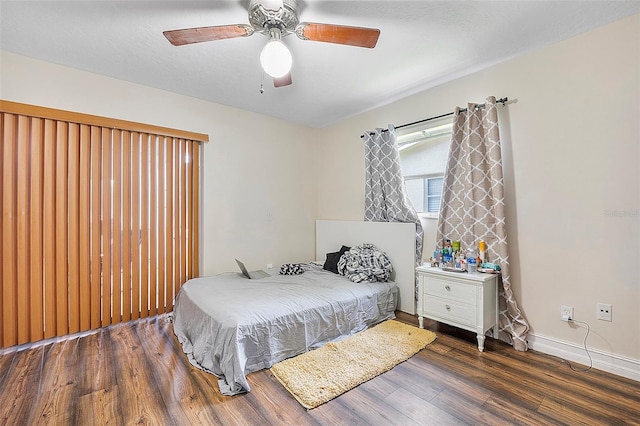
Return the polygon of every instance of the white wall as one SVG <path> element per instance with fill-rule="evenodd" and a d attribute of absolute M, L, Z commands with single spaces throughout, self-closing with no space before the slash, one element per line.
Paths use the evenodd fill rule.
<path fill-rule="evenodd" d="M 625 368 L 635 369 L 636 376 L 640 381 L 640 205 L 639 143 L 640 91 L 640 14 L 554 45 L 505 62 L 344 121 L 321 131 L 317 164 L 326 170 L 318 170 L 318 216 L 322 218 L 359 219 L 363 217 L 364 151 L 360 133 L 392 123 L 398 125 L 441 114 L 470 102 L 482 102 L 488 95 L 507 96 L 514 101 L 500 110 L 513 291 L 532 328 L 531 343 L 542 351 L 557 343 L 581 353 L 585 327 L 560 321 L 560 304 L 575 306 L 575 319 L 587 322 L 593 327 L 587 343 L 607 363 L 624 359 Z M 613 304 L 613 322 L 596 320 L 596 302 Z"/>
<path fill-rule="evenodd" d="M 312 143 L 309 139 L 310 129 L 264 116 L 69 68 L 1 51 L 0 99 L 157 125 L 208 134 L 210 138 L 203 151 L 203 234 L 202 273 L 206 275 L 237 269 L 233 257 L 243 258 L 249 268 L 265 268 L 267 263 L 277 264 L 307 260 L 314 257 L 315 203 L 315 186 Z"/>

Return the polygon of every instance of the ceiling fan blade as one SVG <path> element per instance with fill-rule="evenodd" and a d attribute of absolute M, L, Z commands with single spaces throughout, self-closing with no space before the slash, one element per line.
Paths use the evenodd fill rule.
<path fill-rule="evenodd" d="M 278 88 L 279 87 L 287 86 L 292 84 L 291 71 L 284 76 L 279 78 L 273 78 L 274 87 Z"/>
<path fill-rule="evenodd" d="M 372 48 L 376 45 L 380 33 L 379 29 L 346 26 L 327 24 L 302 22 L 298 25 L 295 31 L 300 39 L 348 45 L 360 47 Z"/>
<path fill-rule="evenodd" d="M 246 37 L 252 35 L 254 30 L 251 26 L 242 24 L 233 25 L 213 26 L 164 31 L 163 33 L 170 43 L 176 46 L 231 38 L 240 37 Z"/>

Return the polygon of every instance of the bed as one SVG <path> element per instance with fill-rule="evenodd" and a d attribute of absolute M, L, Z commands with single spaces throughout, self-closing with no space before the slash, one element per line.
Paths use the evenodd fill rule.
<path fill-rule="evenodd" d="M 321 265 L 305 264 L 305 272 L 299 275 L 274 275 L 257 280 L 247 279 L 235 272 L 188 280 L 177 295 L 174 310 L 174 331 L 190 362 L 197 367 L 217 376 L 221 393 L 229 396 L 250 391 L 246 375 L 325 344 L 357 333 L 385 320 L 395 317 L 394 310 L 399 308 L 413 314 L 415 278 L 413 256 L 415 245 L 414 224 L 337 221 L 316 221 L 316 258 L 323 261 L 327 253 L 338 251 L 342 245 L 355 246 L 365 243 L 373 244 L 385 252 L 395 267 L 389 282 L 367 282 L 355 283 L 340 275 L 323 270 Z"/>

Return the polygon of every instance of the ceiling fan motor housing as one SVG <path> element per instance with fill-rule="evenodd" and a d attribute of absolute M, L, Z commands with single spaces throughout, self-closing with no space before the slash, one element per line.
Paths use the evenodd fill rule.
<path fill-rule="evenodd" d="M 282 0 L 282 7 L 276 10 L 267 9 L 269 2 L 262 0 L 251 0 L 248 7 L 249 15 L 249 22 L 255 30 L 269 36 L 272 28 L 279 28 L 283 36 L 295 31 L 299 21 L 298 14 L 298 5 L 296 0 Z"/>

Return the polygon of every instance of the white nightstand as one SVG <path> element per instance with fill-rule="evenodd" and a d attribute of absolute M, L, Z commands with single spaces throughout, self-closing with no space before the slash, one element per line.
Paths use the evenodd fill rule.
<path fill-rule="evenodd" d="M 425 317 L 467 330 L 476 332 L 479 351 L 484 351 L 485 332 L 494 327 L 493 336 L 498 337 L 498 274 L 448 272 L 434 267 L 418 267 L 416 270 L 419 278 L 418 309 L 419 327 L 423 328 L 423 318 Z"/>

